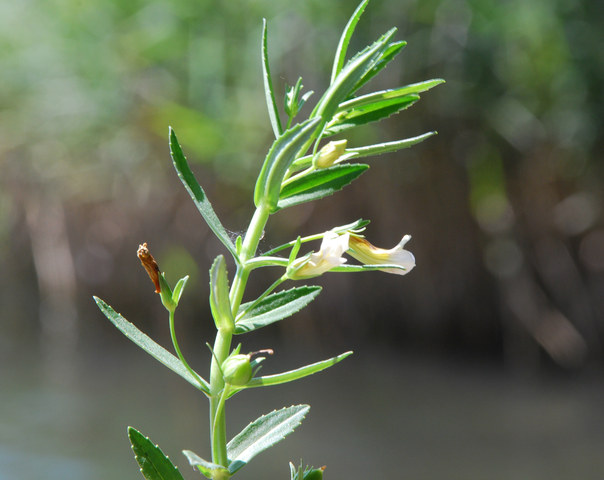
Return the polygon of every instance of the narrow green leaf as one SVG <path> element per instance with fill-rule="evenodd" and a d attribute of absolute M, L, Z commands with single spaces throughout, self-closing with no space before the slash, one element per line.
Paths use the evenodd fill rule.
<path fill-rule="evenodd" d="M 404 41 L 390 43 L 384 50 L 381 55 L 376 61 L 373 67 L 367 71 L 355 86 L 353 87 L 352 91 L 354 92 L 358 90 L 367 83 L 389 64 L 408 43 Z"/>
<path fill-rule="evenodd" d="M 214 472 L 219 471 L 223 473 L 223 478 L 230 475 L 227 469 L 220 465 L 215 464 L 200 457 L 195 453 L 189 450 L 183 450 L 183 453 L 187 458 L 191 466 L 196 467 L 205 477 L 210 479 L 214 478 Z"/>
<path fill-rule="evenodd" d="M 302 286 L 279 292 L 268 296 L 251 309 L 246 309 L 254 303 L 249 302 L 240 306 L 240 311 L 245 312 L 236 322 L 235 333 L 240 334 L 250 332 L 284 319 L 294 314 L 312 302 L 321 291 L 321 287 L 317 286 Z"/>
<path fill-rule="evenodd" d="M 335 165 L 324 169 L 316 170 L 293 182 L 285 186 L 281 193 L 277 208 L 281 209 L 308 202 L 323 198 L 340 190 L 360 176 L 360 175 L 370 167 L 365 164 L 348 164 L 344 165 Z"/>
<path fill-rule="evenodd" d="M 133 427 L 128 427 L 128 434 L 136 460 L 140 467 L 142 475 L 148 480 L 184 480 L 177 467 L 173 465 L 169 458 L 164 455 L 160 448 Z"/>
<path fill-rule="evenodd" d="M 361 265 L 345 264 L 332 268 L 329 272 L 335 272 L 350 273 L 366 271 L 373 271 L 389 269 L 407 270 L 406 268 L 396 264 L 391 264 Z"/>
<path fill-rule="evenodd" d="M 263 79 L 266 101 L 270 120 L 274 133 L 276 139 L 282 134 L 282 129 L 279 117 L 279 113 L 277 108 L 272 81 L 270 71 L 268 55 L 267 36 L 267 20 L 263 18 L 262 49 L 261 53 L 262 57 Z"/>
<path fill-rule="evenodd" d="M 355 90 L 355 86 L 376 64 L 379 61 L 388 45 L 390 39 L 396 31 L 396 29 L 391 29 L 374 43 L 355 55 L 352 59 L 349 60 L 331 84 L 313 111 L 312 116 L 321 116 L 325 122 L 330 120 L 336 111 L 340 103 L 350 96 Z"/>
<path fill-rule="evenodd" d="M 433 79 L 393 89 L 384 90 L 353 98 L 340 104 L 338 108 L 338 112 L 346 111 L 366 105 L 388 99 L 402 97 L 411 94 L 416 94 L 424 92 L 436 86 L 445 82 L 443 79 Z"/>
<path fill-rule="evenodd" d="M 245 388 L 249 388 L 267 386 L 277 385 L 297 380 L 319 372 L 328 368 L 336 364 L 349 356 L 354 352 L 349 351 L 334 357 L 321 361 L 293 370 L 277 374 L 255 377 L 246 384 Z"/>
<path fill-rule="evenodd" d="M 210 391 L 209 386 L 205 380 L 201 377 L 197 378 L 190 373 L 178 358 L 162 347 L 155 342 L 107 304 L 98 297 L 93 297 L 99 308 L 112 323 L 128 338 L 145 351 L 167 367 L 182 377 L 198 389 L 209 395 Z"/>
<path fill-rule="evenodd" d="M 349 43 L 357 24 L 369 1 L 370 0 L 363 0 L 357 7 L 344 29 L 337 48 L 333 65 L 330 83 L 333 83 L 335 79 L 342 69 L 344 63 Z"/>
<path fill-rule="evenodd" d="M 210 270 L 210 304 L 212 315 L 218 330 L 225 330 L 232 331 L 234 327 L 234 321 L 230 305 L 228 281 L 225 258 L 220 255 L 216 257 Z"/>
<path fill-rule="evenodd" d="M 325 130 L 324 137 L 334 135 L 358 126 L 378 121 L 398 113 L 403 110 L 410 107 L 420 99 L 419 95 L 412 94 L 397 98 L 392 98 L 355 108 L 349 111 L 338 114 Z"/>
<path fill-rule="evenodd" d="M 308 120 L 287 130 L 278 138 L 274 142 L 269 151 L 257 180 L 254 195 L 254 200 L 256 207 L 265 202 L 266 202 L 271 209 L 275 208 L 277 204 L 282 181 L 288 168 L 301 152 L 305 145 L 313 136 L 320 121 L 320 118 L 309 118 Z"/>
<path fill-rule="evenodd" d="M 228 443 L 227 448 L 227 452 L 230 462 L 228 469 L 231 474 L 233 474 L 243 467 L 255 456 L 282 440 L 293 431 L 302 421 L 311 407 L 307 405 L 296 405 L 272 412 L 257 419 L 251 423 Z"/>
<path fill-rule="evenodd" d="M 361 147 L 348 149 L 347 151 L 358 153 L 355 158 L 359 158 L 397 151 L 403 149 L 408 148 L 423 141 L 432 136 L 437 134 L 437 132 L 433 131 L 418 136 L 405 139 L 377 144 Z"/>
<path fill-rule="evenodd" d="M 172 297 L 173 301 L 178 305 L 179 302 L 187 282 L 189 278 L 189 276 L 187 275 L 179 280 L 176 285 L 173 292 Z"/>
<path fill-rule="evenodd" d="M 196 179 L 190 168 L 179 144 L 176 136 L 172 128 L 170 128 L 170 146 L 173 163 L 179 177 L 195 204 L 204 219 L 210 228 L 233 256 L 238 262 L 238 256 L 235 247 L 212 207 L 204 191 Z"/>

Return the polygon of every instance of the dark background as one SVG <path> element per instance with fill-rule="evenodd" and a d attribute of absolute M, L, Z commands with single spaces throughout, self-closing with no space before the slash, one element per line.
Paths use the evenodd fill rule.
<path fill-rule="evenodd" d="M 285 322 L 243 339 L 245 351 L 272 346 L 277 351 L 264 368 L 271 373 L 354 349 L 356 356 L 334 369 L 296 385 L 243 395 L 232 402 L 233 432 L 263 412 L 299 401 L 314 405 L 307 425 L 271 454 L 253 461 L 247 478 L 263 478 L 262 461 L 276 463 L 270 478 L 287 478 L 286 460 L 328 465 L 327 478 L 525 478 L 529 479 L 602 478 L 603 417 L 601 412 L 604 323 L 603 81 L 604 5 L 599 1 L 372 0 L 360 22 L 350 48 L 358 51 L 394 25 L 409 46 L 369 87 L 372 91 L 440 77 L 448 82 L 423 95 L 420 103 L 375 127 L 363 127 L 348 137 L 351 146 L 394 140 L 436 130 L 440 134 L 411 149 L 370 159 L 371 171 L 336 196 L 282 212 L 272 218 L 261 249 L 362 218 L 371 219 L 366 235 L 373 243 L 390 249 L 408 232 L 418 267 L 405 277 L 382 274 L 326 275 L 316 280 L 326 289 L 310 307 Z M 170 344 L 165 313 L 134 253 L 145 240 L 171 282 L 190 274 L 177 319 L 183 349 L 200 371 L 206 371 L 213 327 L 208 308 L 208 270 L 215 255 L 225 252 L 202 221 L 172 169 L 167 142 L 168 125 L 172 126 L 224 225 L 235 234 L 244 231 L 253 210 L 252 187 L 272 137 L 265 105 L 259 52 L 262 17 L 268 18 L 271 68 L 278 97 L 302 75 L 306 89 L 315 90 L 307 114 L 327 85 L 336 42 L 357 1 L 120 1 L 35 0 L 0 4 L 0 327 L 0 478 L 92 478 L 138 478 L 125 437 L 126 424 L 138 426 L 177 460 L 188 479 L 195 477 L 178 451 L 187 447 L 207 457 L 205 403 L 189 387 L 127 342 L 102 316 L 90 298 L 97 294 L 163 345 Z M 259 275 L 249 291 L 260 293 L 272 277 Z"/>

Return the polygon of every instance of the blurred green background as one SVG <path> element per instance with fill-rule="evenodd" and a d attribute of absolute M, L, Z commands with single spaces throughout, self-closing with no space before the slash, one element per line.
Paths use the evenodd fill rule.
<path fill-rule="evenodd" d="M 255 416 L 286 404 L 309 401 L 313 407 L 308 424 L 274 451 L 252 462 L 247 478 L 288 478 L 287 460 L 328 465 L 327 478 L 600 479 L 604 471 L 603 367 L 604 363 L 604 92 L 604 3 L 598 1 L 546 0 L 372 0 L 359 24 L 350 48 L 361 49 L 393 25 L 409 46 L 369 87 L 372 91 L 439 77 L 448 80 L 411 109 L 349 137 L 349 146 L 393 140 L 438 129 L 439 135 L 411 149 L 373 159 L 371 171 L 337 196 L 276 214 L 261 249 L 362 218 L 372 219 L 366 235 L 377 245 L 389 248 L 409 232 L 418 267 L 406 277 L 379 274 L 324 276 L 316 281 L 326 287 L 317 301 L 294 318 L 245 339 L 244 350 L 271 347 L 277 352 L 264 369 L 273 372 L 355 348 L 355 358 L 302 384 L 249 394 L 233 401 L 233 434 Z M 165 346 L 169 341 L 165 313 L 134 253 L 144 240 L 171 281 L 190 274 L 178 320 L 184 351 L 203 372 L 213 328 L 208 313 L 207 272 L 213 258 L 223 251 L 197 213 L 172 168 L 166 139 L 171 124 L 224 225 L 234 233 L 244 230 L 251 214 L 253 182 L 272 138 L 262 87 L 259 49 L 262 17 L 269 19 L 269 56 L 278 96 L 301 75 L 314 94 L 309 109 L 326 88 L 335 46 L 356 1 L 132 1 L 29 0 L 0 3 L 0 386 L 0 479 L 139 478 L 125 436 L 126 424 L 137 426 L 177 461 L 187 478 L 195 478 L 179 451 L 185 447 L 207 457 L 205 402 L 190 388 L 127 342 L 102 316 L 90 298 L 97 294 Z M 261 471 L 262 460 L 269 462 L 270 476 Z M 258 292 L 270 278 L 259 277 Z"/>

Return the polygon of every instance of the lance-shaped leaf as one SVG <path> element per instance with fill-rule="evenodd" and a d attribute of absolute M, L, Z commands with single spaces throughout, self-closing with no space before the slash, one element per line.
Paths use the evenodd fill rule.
<path fill-rule="evenodd" d="M 371 145 L 363 147 L 353 148 L 346 150 L 357 154 L 355 158 L 358 158 L 376 155 L 384 153 L 392 152 L 411 147 L 412 146 L 423 141 L 432 136 L 437 134 L 437 132 L 433 131 L 418 136 L 400 140 Z"/>
<path fill-rule="evenodd" d="M 272 412 L 257 419 L 246 427 L 227 444 L 227 454 L 230 460 L 228 469 L 231 474 L 235 473 L 249 462 L 253 457 L 282 440 L 293 431 L 302 421 L 311 407 L 307 405 L 296 405 Z"/>
<path fill-rule="evenodd" d="M 443 79 L 433 79 L 393 89 L 389 89 L 375 92 L 365 95 L 353 98 L 340 104 L 338 108 L 338 112 L 343 112 L 366 105 L 389 99 L 397 98 L 412 94 L 416 94 L 424 92 L 436 86 L 445 82 Z"/>
<path fill-rule="evenodd" d="M 371 45 L 367 47 L 352 58 L 338 74 L 313 111 L 312 116 L 321 116 L 325 122 L 329 121 L 337 110 L 340 103 L 354 93 L 356 84 L 374 67 L 388 47 L 389 41 L 396 31 L 396 29 L 391 29 Z"/>
<path fill-rule="evenodd" d="M 391 42 L 384 50 L 380 56 L 375 62 L 373 67 L 367 71 L 355 86 L 354 86 L 352 91 L 355 92 L 359 89 L 375 76 L 390 63 L 407 44 L 405 41 Z"/>
<path fill-rule="evenodd" d="M 263 19 L 262 44 L 262 58 L 263 80 L 266 100 L 270 122 L 276 138 L 277 138 L 282 134 L 282 130 L 279 118 L 270 71 L 268 56 L 267 37 L 267 23 L 266 19 Z"/>
<path fill-rule="evenodd" d="M 173 465 L 169 458 L 164 455 L 160 448 L 133 427 L 128 427 L 128 434 L 136 460 L 140 467 L 141 472 L 147 480 L 184 480 L 177 467 Z"/>
<path fill-rule="evenodd" d="M 235 333 L 240 334 L 250 332 L 284 319 L 294 314 L 312 302 L 321 291 L 321 287 L 317 286 L 302 286 L 272 294 L 262 300 L 255 305 L 251 302 L 244 304 L 240 307 L 240 311 L 245 313 L 240 318 L 236 320 Z"/>
<path fill-rule="evenodd" d="M 218 238 L 226 247 L 237 261 L 238 257 L 235 247 L 215 212 L 204 191 L 196 179 L 190 168 L 173 130 L 170 127 L 170 146 L 173 163 L 179 177 L 195 204 L 204 219 L 210 228 Z"/>
<path fill-rule="evenodd" d="M 344 64 L 347 51 L 350 40 L 358 22 L 367 5 L 370 0 L 363 0 L 357 7 L 353 13 L 344 29 L 339 42 L 334 59 L 334 63 L 332 68 L 331 81 L 330 83 L 333 83 L 335 79 L 342 69 Z"/>
<path fill-rule="evenodd" d="M 195 467 L 207 478 L 211 479 L 216 477 L 215 473 L 219 472 L 223 475 L 219 478 L 227 478 L 231 475 L 226 468 L 220 465 L 215 464 L 200 457 L 192 451 L 188 450 L 183 450 L 183 453 L 187 458 L 191 466 Z"/>
<path fill-rule="evenodd" d="M 277 385 L 294 381 L 324 370 L 338 363 L 352 354 L 352 350 L 337 356 L 324 360 L 296 369 L 276 374 L 262 376 L 253 378 L 246 384 L 245 388 L 248 388 Z"/>
<path fill-rule="evenodd" d="M 229 292 L 228 281 L 225 258 L 221 255 L 216 257 L 210 270 L 210 306 L 217 330 L 225 330 L 232 331 L 234 327 L 234 322 L 229 299 Z"/>
<path fill-rule="evenodd" d="M 325 130 L 324 136 L 334 135 L 358 126 L 378 121 L 398 113 L 416 103 L 420 99 L 419 95 L 411 94 L 402 97 L 383 100 L 382 101 L 364 105 L 339 114 L 330 123 Z"/>
<path fill-rule="evenodd" d="M 162 347 L 128 321 L 111 307 L 98 297 L 93 297 L 99 308 L 112 323 L 128 338 L 145 351 L 167 367 L 182 377 L 198 389 L 209 395 L 210 391 L 208 383 L 199 375 L 196 377 L 191 374 L 178 358 Z"/>
<path fill-rule="evenodd" d="M 277 208 L 281 209 L 316 200 L 332 194 L 349 184 L 357 178 L 370 167 L 365 164 L 348 164 L 344 165 L 336 165 L 326 168 L 313 171 L 297 180 L 290 183 L 284 187 L 281 193 Z"/>
<path fill-rule="evenodd" d="M 254 201 L 257 208 L 264 203 L 272 210 L 276 208 L 283 179 L 288 168 L 297 157 L 306 144 L 313 136 L 320 121 L 320 118 L 309 118 L 308 120 L 291 128 L 286 131 L 274 142 L 269 151 L 257 180 L 254 195 Z"/>

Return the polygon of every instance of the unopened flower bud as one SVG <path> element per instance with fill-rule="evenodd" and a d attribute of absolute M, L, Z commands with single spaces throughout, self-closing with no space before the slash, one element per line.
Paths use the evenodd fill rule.
<path fill-rule="evenodd" d="M 243 386 L 247 384 L 252 377 L 253 373 L 252 367 L 250 361 L 252 355 L 238 354 L 232 354 L 222 363 L 222 370 L 225 383 L 235 386 Z"/>
<path fill-rule="evenodd" d="M 345 152 L 347 144 L 347 140 L 345 138 L 344 140 L 332 141 L 323 146 L 313 161 L 315 168 L 325 168 L 329 167 L 335 163 Z"/>
<path fill-rule="evenodd" d="M 323 473 L 326 467 L 327 466 L 322 466 L 324 467 L 317 468 L 313 468 L 307 471 L 303 474 L 303 480 L 322 480 L 323 478 Z"/>

